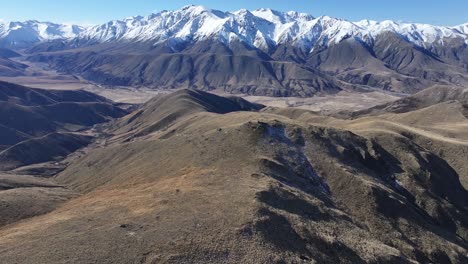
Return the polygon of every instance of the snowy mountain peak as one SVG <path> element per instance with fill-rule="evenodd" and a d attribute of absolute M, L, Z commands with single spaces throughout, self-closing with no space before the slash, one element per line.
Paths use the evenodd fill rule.
<path fill-rule="evenodd" d="M 361 41 L 372 42 L 375 37 L 385 32 L 393 32 L 416 45 L 424 47 L 437 43 L 443 43 L 446 38 L 461 38 L 468 44 L 468 23 L 454 27 L 442 27 L 423 24 L 405 23 L 399 23 L 388 20 L 379 22 L 370 20 L 365 20 L 354 22 L 327 16 L 322 16 L 315 18 L 311 15 L 294 11 L 284 12 L 274 10 L 267 8 L 262 8 L 251 11 L 244 9 L 233 12 L 225 12 L 211 9 L 198 5 L 187 5 L 178 10 L 172 11 L 164 11 L 146 16 L 134 16 L 119 20 L 114 20 L 100 25 L 83 28 L 79 26 L 58 24 L 34 21 L 0 23 L 0 44 L 27 45 L 38 42 L 59 39 L 70 40 L 76 38 L 94 43 L 126 40 L 159 43 L 167 42 L 174 43 L 212 39 L 220 41 L 228 46 L 233 41 L 242 41 L 251 46 L 263 49 L 267 49 L 272 46 L 289 43 L 297 46 L 306 51 L 312 51 L 316 45 L 331 45 L 352 37 Z"/>
<path fill-rule="evenodd" d="M 183 6 L 180 10 L 182 10 L 182 11 L 191 9 L 196 8 L 200 8 L 204 9 L 204 7 L 200 5 L 196 5 L 191 4 Z"/>
<path fill-rule="evenodd" d="M 211 9 L 209 9 L 203 6 L 199 5 L 187 5 L 175 12 L 183 13 L 191 15 L 199 15 L 205 12 L 211 12 Z"/>
<path fill-rule="evenodd" d="M 240 16 L 253 16 L 252 12 L 251 12 L 247 9 L 240 9 L 240 10 L 232 12 L 233 15 Z"/>
<path fill-rule="evenodd" d="M 261 9 L 257 9 L 252 12 L 255 16 L 262 18 L 273 23 L 278 23 L 283 24 L 293 22 L 309 21 L 314 19 L 314 17 L 310 15 L 303 13 L 299 13 L 295 11 L 283 12 L 278 11 L 267 8 L 259 8 Z"/>
<path fill-rule="evenodd" d="M 467 23 L 454 27 L 458 30 L 459 30 L 460 33 L 464 33 L 464 34 L 468 35 L 468 23 Z"/>
<path fill-rule="evenodd" d="M 58 24 L 47 22 L 41 22 L 34 20 L 28 20 L 30 21 L 18 22 L 11 22 L 3 21 L 0 25 L 0 46 L 8 45 L 18 47 L 23 47 L 40 42 L 48 41 L 58 39 L 73 39 L 86 29 L 80 26 L 67 24 Z"/>

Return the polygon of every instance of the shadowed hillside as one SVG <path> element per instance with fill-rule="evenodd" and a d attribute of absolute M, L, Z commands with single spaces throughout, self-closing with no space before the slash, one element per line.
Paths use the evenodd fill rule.
<path fill-rule="evenodd" d="M 0 82 L 0 145 L 6 146 L 10 146 L 20 142 L 23 140 L 45 135 L 55 132 L 71 132 L 81 130 L 96 124 L 106 122 L 113 118 L 117 118 L 127 114 L 126 110 L 121 109 L 105 98 L 96 95 L 85 91 L 68 91 L 35 89 L 4 82 Z"/>
<path fill-rule="evenodd" d="M 0 152 L 0 170 L 4 171 L 27 165 L 62 159 L 71 153 L 87 145 L 92 141 L 92 137 L 74 134 L 62 133 L 52 133 L 45 136 L 23 141 Z"/>

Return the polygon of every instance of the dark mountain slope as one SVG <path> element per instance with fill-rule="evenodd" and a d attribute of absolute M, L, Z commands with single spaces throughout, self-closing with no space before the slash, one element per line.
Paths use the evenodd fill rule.
<path fill-rule="evenodd" d="M 95 124 L 104 122 L 116 117 L 121 117 L 127 113 L 123 110 L 107 103 L 61 103 L 50 105 L 28 107 L 10 103 L 0 102 L 0 124 L 5 127 L 16 130 L 22 133 L 32 136 L 41 136 L 56 131 L 69 131 L 78 130 Z"/>
<path fill-rule="evenodd" d="M 33 136 L 37 136 L 44 135 L 51 132 L 59 129 L 59 124 L 58 124 L 37 112 L 37 108 L 33 108 L 29 107 L 6 102 L 0 102 L 0 124 L 11 129 L 17 130 L 23 133 Z"/>
<path fill-rule="evenodd" d="M 0 57 L 0 76 L 7 77 L 13 77 L 20 76 L 24 75 L 24 71 L 28 66 L 24 64 L 10 60 L 10 59 Z"/>
<path fill-rule="evenodd" d="M 468 51 L 467 44 L 463 41 L 459 39 L 444 39 L 444 45 L 434 45 L 428 49 L 429 51 L 446 60 L 459 65 L 466 70 L 468 70 Z"/>
<path fill-rule="evenodd" d="M 214 53 L 214 47 L 224 45 L 213 43 L 209 50 L 206 50 L 207 43 L 198 43 L 193 46 L 189 46 L 180 52 L 160 52 L 158 48 L 150 51 L 136 51 L 127 46 L 121 46 L 120 50 L 108 50 L 101 52 L 99 45 L 76 50 L 48 53 L 43 53 L 32 55 L 29 60 L 49 63 L 61 71 L 79 74 L 87 79 L 109 85 L 155 86 L 159 88 L 179 88 L 216 89 L 234 93 L 242 93 L 273 96 L 310 96 L 321 92 L 332 93 L 339 91 L 339 86 L 333 78 L 320 73 L 314 69 L 292 63 L 272 60 L 265 54 L 257 50 L 248 49 L 241 45 L 233 50 L 226 50 L 226 47 L 216 49 L 220 53 Z"/>
<path fill-rule="evenodd" d="M 264 50 L 251 47 L 241 42 L 233 42 L 229 46 L 215 41 L 203 41 L 183 42 L 176 45 L 170 42 L 153 45 L 149 43 L 130 43 L 123 41 L 103 43 L 72 42 L 60 48 L 49 48 L 47 42 L 29 50 L 28 60 L 48 63 L 60 71 L 80 75 L 89 80 L 108 85 L 152 86 L 158 88 L 176 88 L 215 89 L 235 93 L 243 93 L 255 95 L 308 97 L 318 93 L 334 93 L 346 87 L 375 88 L 407 93 L 413 93 L 437 84 L 449 84 L 464 85 L 468 84 L 466 54 L 467 47 L 453 40 L 445 45 L 435 45 L 426 49 L 415 45 L 396 33 L 386 32 L 379 35 L 369 44 L 352 37 L 329 45 L 318 45 L 310 52 L 305 52 L 295 45 L 284 44 Z M 349 85 L 341 84 L 337 79 Z"/>
<path fill-rule="evenodd" d="M 377 38 L 372 48 L 377 58 L 384 62 L 390 68 L 402 74 L 435 82 L 444 82 L 454 84 L 466 84 L 467 78 L 467 71 L 457 65 L 450 64 L 451 60 L 435 54 L 430 51 L 413 45 L 395 34 L 385 33 Z M 464 59 L 462 56 L 460 59 Z"/>
<path fill-rule="evenodd" d="M 111 103 L 108 99 L 83 90 L 50 90 L 31 88 L 6 82 L 0 81 L 0 101 L 9 102 L 21 105 L 30 106 L 48 105 L 63 102 L 96 102 Z"/>
<path fill-rule="evenodd" d="M 23 139 L 41 136 L 54 132 L 76 131 L 93 125 L 98 123 L 102 123 L 114 118 L 120 117 L 126 114 L 126 110 L 121 109 L 108 100 L 104 98 L 85 91 L 67 91 L 35 89 L 8 83 L 0 82 L 0 124 L 2 128 L 1 134 L 3 141 L 0 145 L 12 145 L 18 143 Z"/>
<path fill-rule="evenodd" d="M 353 39 L 349 39 L 336 44 L 329 46 L 331 47 L 316 50 L 311 54 L 307 60 L 307 64 L 317 68 L 331 75 L 335 75 L 339 79 L 352 84 L 365 86 L 408 93 L 420 90 L 428 86 L 431 82 L 421 78 L 417 78 L 413 76 L 400 73 L 390 68 L 388 64 L 377 57 L 372 47 Z"/>
<path fill-rule="evenodd" d="M 10 49 L 4 48 L 0 48 L 0 58 L 7 59 L 16 57 L 20 57 L 21 55 L 18 53 Z"/>
<path fill-rule="evenodd" d="M 64 133 L 53 133 L 45 136 L 23 141 L 0 152 L 0 170 L 5 171 L 14 169 L 18 167 L 60 159 L 62 159 L 71 153 L 91 143 L 92 137 L 83 135 Z"/>
<path fill-rule="evenodd" d="M 28 66 L 24 64 L 10 60 L 10 58 L 18 57 L 21 56 L 21 55 L 12 50 L 4 48 L 0 48 L 0 76 L 9 77 L 20 76 L 24 75 L 24 71 Z"/>
<path fill-rule="evenodd" d="M 31 137 L 31 136 L 20 132 L 14 129 L 6 127 L 2 125 L 0 125 L 0 136 L 1 134 L 0 141 L 0 149 L 4 146 L 13 145 L 18 142 L 25 140 Z"/>
<path fill-rule="evenodd" d="M 33 107 L 37 112 L 58 124 L 71 124 L 85 127 L 90 126 L 108 121 L 114 118 L 123 117 L 127 112 L 109 103 L 91 102 L 80 103 L 70 102 L 66 102 L 64 103 L 60 103 L 37 107 Z"/>

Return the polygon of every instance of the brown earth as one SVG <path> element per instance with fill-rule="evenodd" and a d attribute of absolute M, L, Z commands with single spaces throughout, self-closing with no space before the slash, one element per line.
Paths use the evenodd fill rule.
<path fill-rule="evenodd" d="M 34 185 L 49 184 L 65 187 L 65 194 L 45 193 L 45 203 L 38 203 L 39 209 L 21 218 L 14 214 L 15 206 L 2 207 L 7 224 L 0 228 L 0 258 L 7 263 L 315 263 L 466 263 L 468 259 L 468 166 L 468 143 L 466 109 L 463 102 L 438 100 L 429 106 L 398 113 L 391 112 L 344 119 L 322 115 L 302 109 L 262 107 L 239 99 L 225 98 L 202 92 L 182 90 L 169 95 L 156 97 L 129 115 L 107 124 L 98 140 L 88 147 L 68 157 L 64 162 L 70 165 L 52 179 Z M 18 179 L 36 180 L 10 173 L 3 186 L 25 186 L 11 181 Z M 11 197 L 3 194 L 14 189 L 0 191 L 0 197 Z"/>

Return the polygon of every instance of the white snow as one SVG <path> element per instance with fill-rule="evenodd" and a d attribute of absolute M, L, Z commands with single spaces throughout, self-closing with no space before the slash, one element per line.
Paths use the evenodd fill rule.
<path fill-rule="evenodd" d="M 56 39 L 69 39 L 78 38 L 98 42 L 103 42 L 119 40 L 152 41 L 156 43 L 204 40 L 208 39 L 217 40 L 228 45 L 233 41 L 240 40 L 254 47 L 265 49 L 270 45 L 276 45 L 290 43 L 306 51 L 311 51 L 318 45 L 332 45 L 349 38 L 353 38 L 370 43 L 374 41 L 375 37 L 387 31 L 396 33 L 418 46 L 425 47 L 435 44 L 442 44 L 449 38 L 461 38 L 468 44 L 468 23 L 454 27 L 433 26 L 425 24 L 407 23 L 398 23 L 390 20 L 380 22 L 368 20 L 352 22 L 327 16 L 323 16 L 316 18 L 310 15 L 293 11 L 281 12 L 265 8 L 250 11 L 243 9 L 233 12 L 225 12 L 200 6 L 189 5 L 174 11 L 164 11 L 144 17 L 140 16 L 133 16 L 120 20 L 116 20 L 100 25 L 85 28 L 77 26 L 34 21 L 18 22 L 0 22 L 0 38 L 13 40 L 17 42 L 46 41 Z"/>
<path fill-rule="evenodd" d="M 77 37 L 79 33 L 83 31 L 84 27 L 66 24 L 58 24 L 47 22 L 41 22 L 33 20 L 22 22 L 12 22 L 2 21 L 0 24 L 0 38 L 13 43 L 32 43 L 40 41 L 47 41 L 57 39 L 71 39 Z"/>

